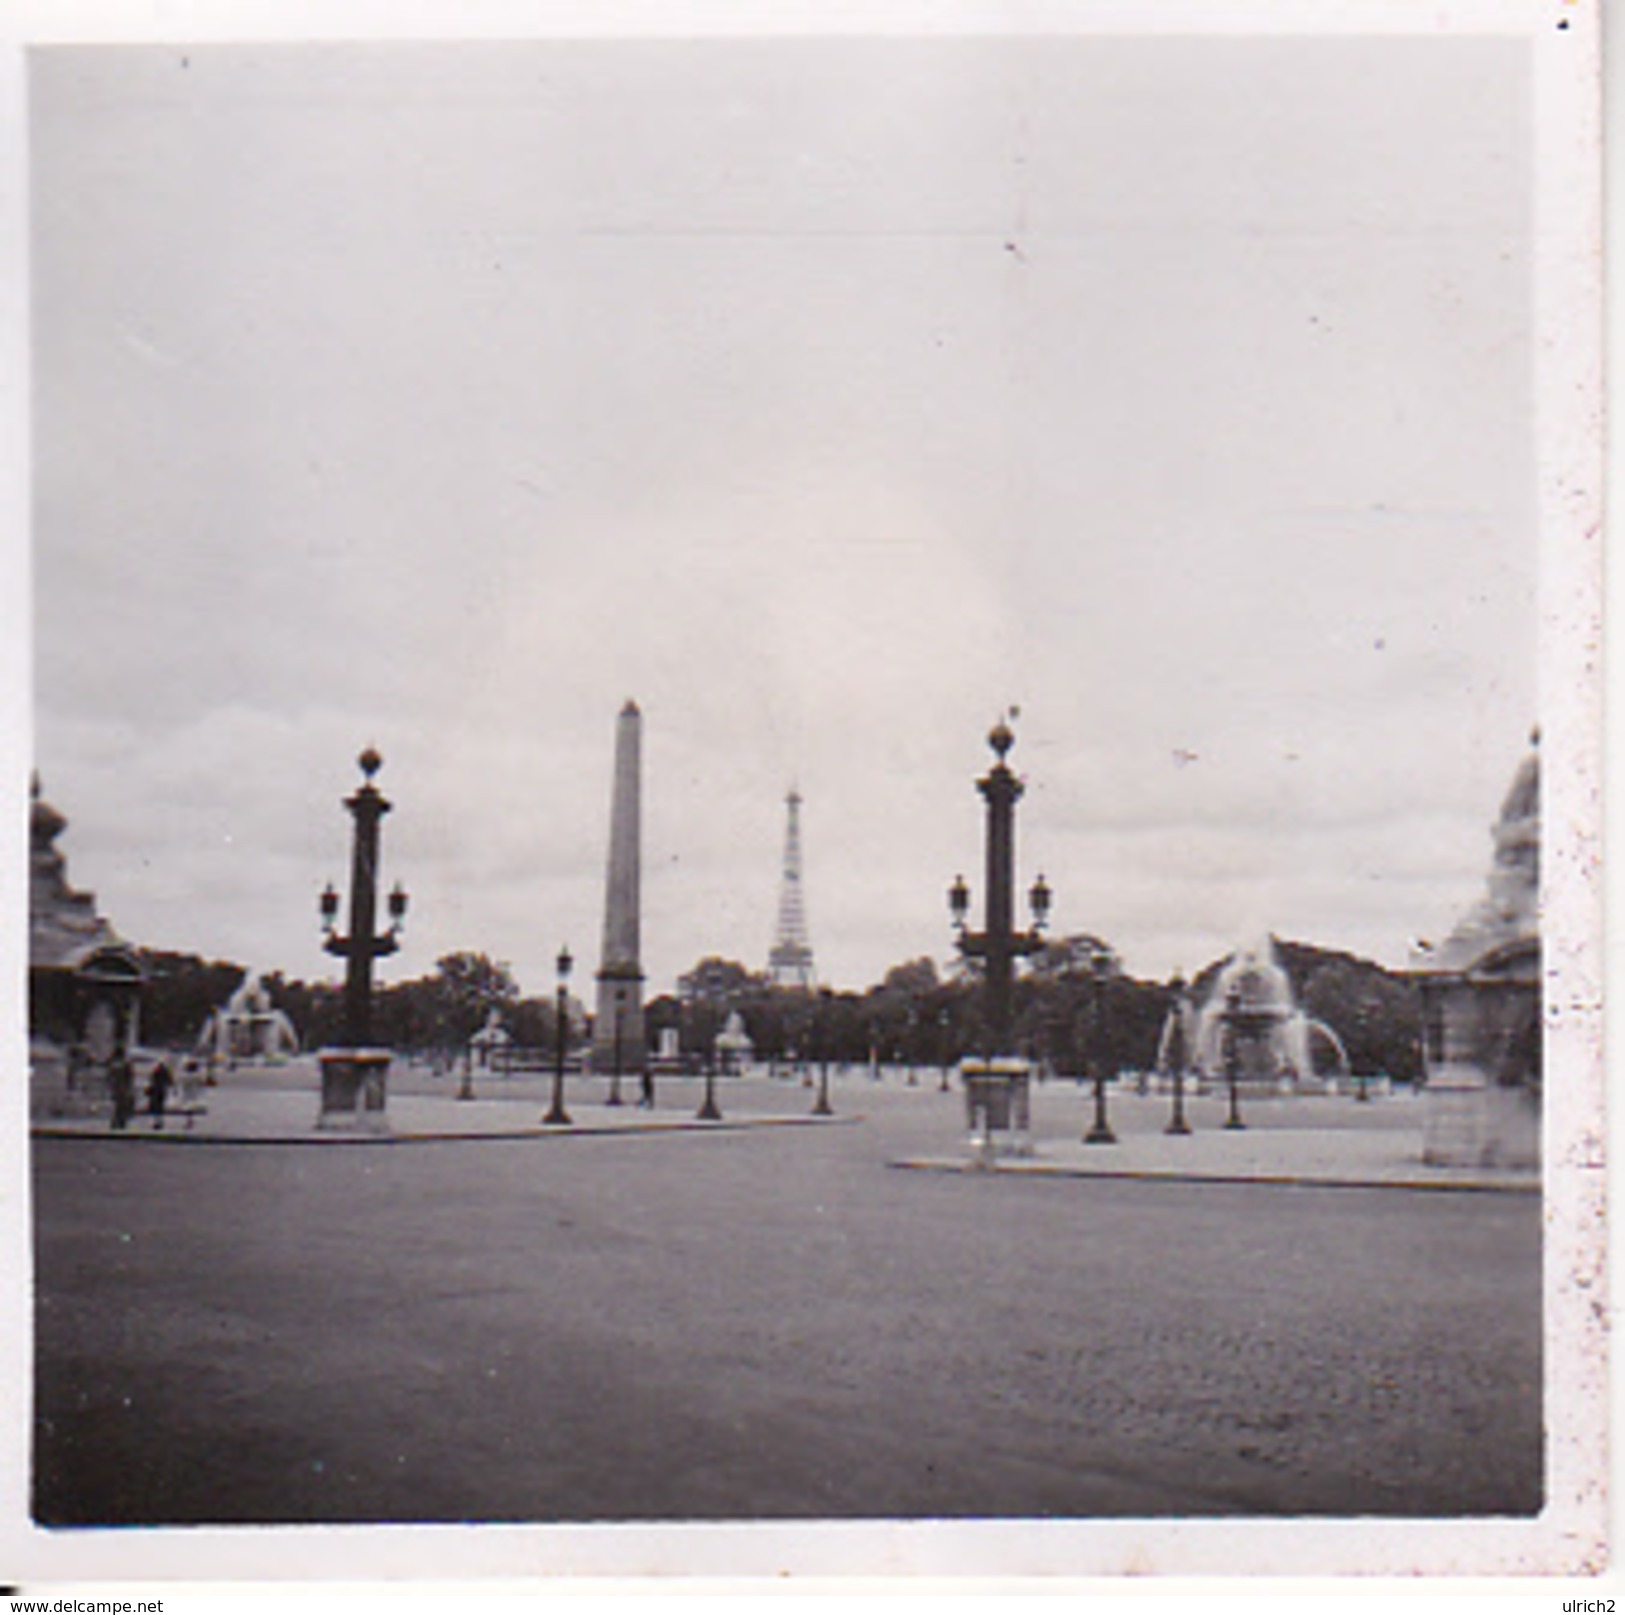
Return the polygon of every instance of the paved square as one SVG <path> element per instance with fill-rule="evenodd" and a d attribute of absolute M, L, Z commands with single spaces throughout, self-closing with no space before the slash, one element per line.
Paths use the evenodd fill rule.
<path fill-rule="evenodd" d="M 964 1122 L 960 1095 L 853 1072 L 834 1082 L 837 1124 L 661 1132 L 620 1130 L 334 1148 L 43 1138 L 34 1141 L 38 1317 L 36 1515 L 45 1523 L 748 1519 L 1011 1516 L 1532 1513 L 1542 1501 L 1539 1195 L 893 1170 L 892 1161 L 957 1154 Z M 1040 1155 L 1062 1156 L 1088 1121 L 1084 1092 L 1050 1084 L 1034 1098 Z M 812 1097 L 799 1083 L 755 1077 L 721 1085 L 728 1115 L 801 1117 Z M 1415 1122 L 1397 1100 L 1341 1109 L 1340 1126 L 1392 1136 L 1402 1154 Z M 532 1127 L 545 1102 L 545 1081 L 513 1082 L 479 1102 Z M 588 1084 L 572 1082 L 571 1109 L 583 1131 L 606 1115 Z M 661 1114 L 692 1116 L 699 1085 L 666 1082 Z M 1162 1122 L 1151 1102 L 1118 1109 L 1125 1140 Z M 1260 1105 L 1254 1126 L 1292 1133 L 1293 1104 Z M 1192 1153 L 1216 1150 L 1218 1135 L 1199 1130 Z"/>

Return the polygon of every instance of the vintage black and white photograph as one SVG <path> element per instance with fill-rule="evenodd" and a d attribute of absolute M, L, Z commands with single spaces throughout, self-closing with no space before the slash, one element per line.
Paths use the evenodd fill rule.
<path fill-rule="evenodd" d="M 24 1283 L 21 1535 L 43 1580 L 141 1561 L 166 1576 L 203 1526 L 228 1573 L 300 1575 L 285 1527 L 530 1526 L 458 1544 L 532 1542 L 522 1573 L 1588 1573 L 1604 1562 L 1596 530 L 1592 149 L 1582 144 L 1596 13 L 1561 3 L 1465 7 L 1458 26 L 1198 26 L 1056 6 L 1019 26 L 577 29 L 506 37 L 252 36 L 152 25 L 139 37 L 31 37 L 22 49 L 27 372 L 18 819 L 27 780 L 26 1033 L 13 1044 Z M 638 1527 L 630 1567 L 597 1526 Z M 365 1532 L 311 1546 L 365 1554 Z"/>

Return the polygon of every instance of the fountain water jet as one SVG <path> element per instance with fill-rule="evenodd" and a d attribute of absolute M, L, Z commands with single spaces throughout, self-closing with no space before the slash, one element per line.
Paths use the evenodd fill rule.
<path fill-rule="evenodd" d="M 1241 947 L 1223 965 L 1195 1022 L 1192 1067 L 1201 1085 L 1216 1085 L 1225 1081 L 1227 1052 L 1234 1043 L 1238 1066 L 1238 1082 L 1244 1091 L 1263 1092 L 1317 1091 L 1325 1085 L 1313 1062 L 1313 1042 L 1317 1035 L 1332 1052 L 1335 1077 L 1345 1080 L 1351 1071 L 1346 1050 L 1337 1032 L 1323 1021 L 1307 1015 L 1296 1003 L 1289 977 L 1276 956 L 1273 937 L 1266 935 L 1261 941 Z"/>

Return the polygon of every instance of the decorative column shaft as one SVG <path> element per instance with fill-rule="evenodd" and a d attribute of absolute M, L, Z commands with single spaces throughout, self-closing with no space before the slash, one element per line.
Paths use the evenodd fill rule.
<path fill-rule="evenodd" d="M 1008 1052 L 1011 1036 L 1011 1006 L 1015 934 L 1013 919 L 1015 806 L 1024 789 L 1004 761 L 1004 751 L 999 751 L 999 761 L 977 785 L 988 805 L 986 847 L 985 945 L 988 1022 L 991 1055 Z"/>
<path fill-rule="evenodd" d="M 369 780 L 344 802 L 354 819 L 354 841 L 351 878 L 349 928 L 346 950 L 347 962 L 344 1005 L 346 1043 L 349 1048 L 364 1048 L 372 1044 L 372 973 L 374 960 L 381 952 L 376 928 L 379 833 L 380 819 L 392 806 Z"/>

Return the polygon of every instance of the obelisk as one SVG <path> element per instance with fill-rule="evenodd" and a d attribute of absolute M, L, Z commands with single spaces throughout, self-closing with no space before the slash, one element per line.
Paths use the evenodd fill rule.
<path fill-rule="evenodd" d="M 604 927 L 593 1048 L 594 1071 L 612 1076 L 610 1103 L 620 1103 L 619 1079 L 622 1074 L 642 1072 L 645 1064 L 645 1037 L 640 956 L 641 716 L 636 703 L 628 699 L 617 720 Z"/>

